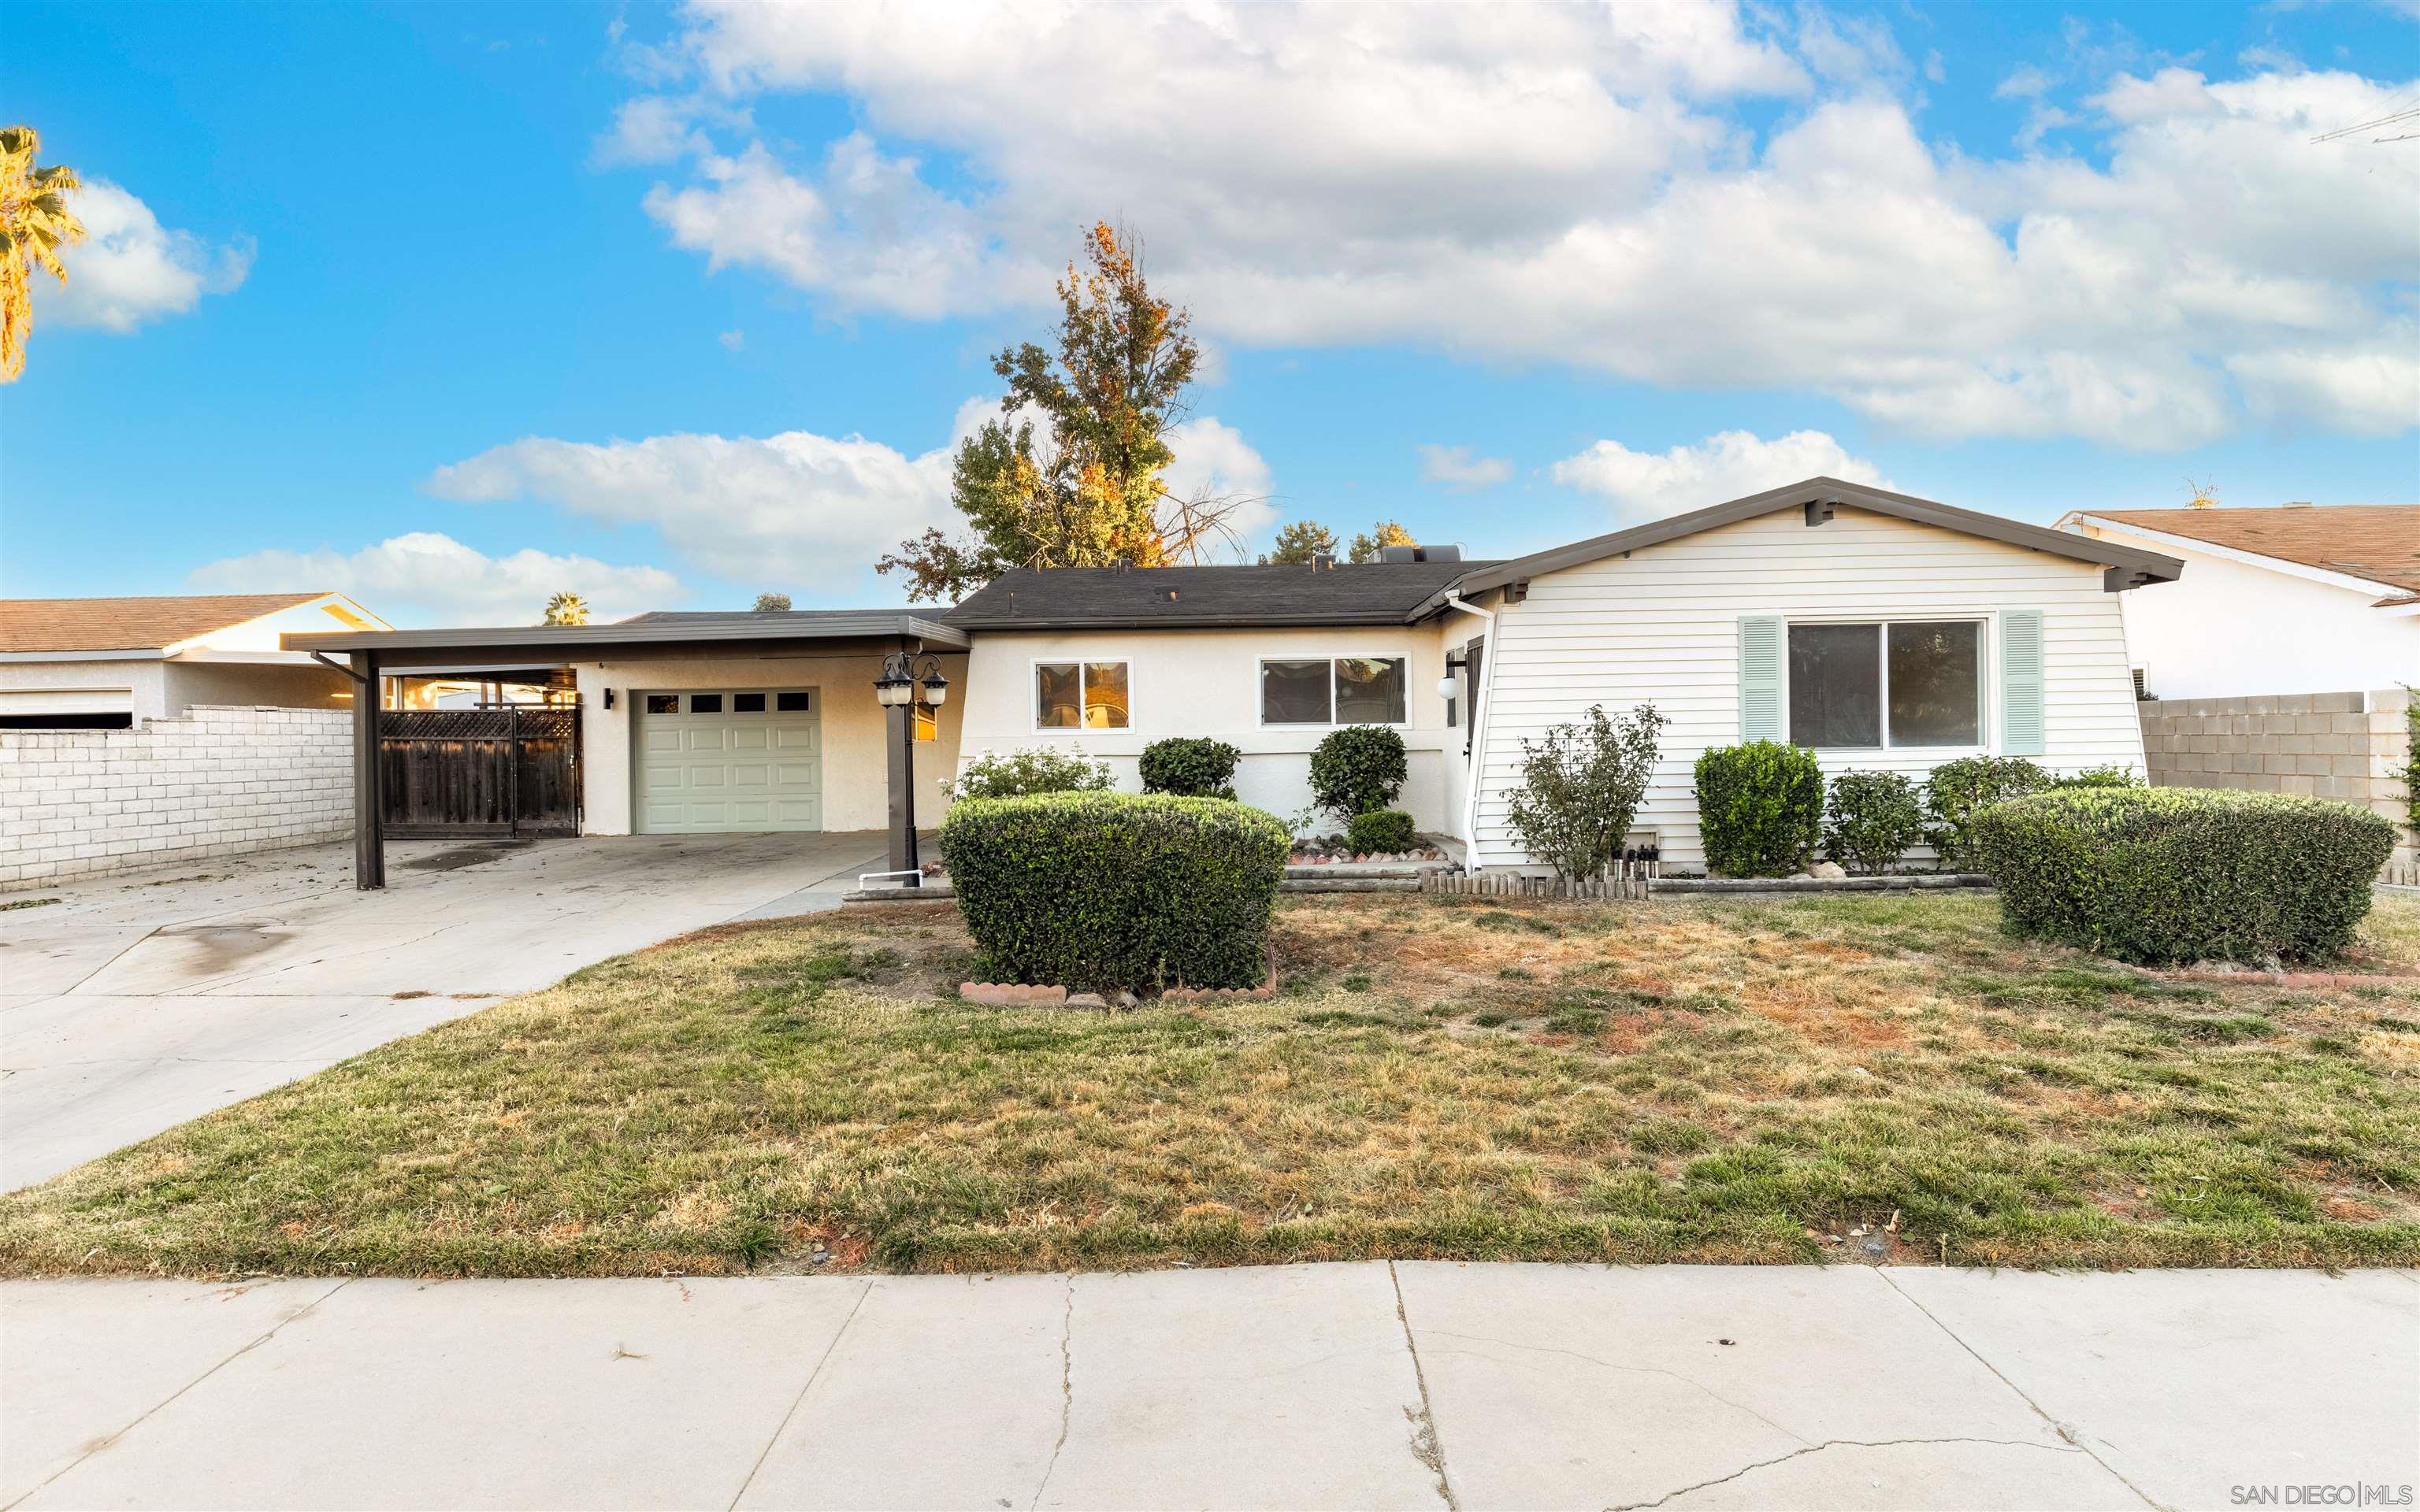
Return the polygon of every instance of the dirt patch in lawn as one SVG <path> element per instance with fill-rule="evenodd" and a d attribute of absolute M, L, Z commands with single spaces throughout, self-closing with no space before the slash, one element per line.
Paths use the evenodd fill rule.
<path fill-rule="evenodd" d="M 1342 895 L 1289 900 L 1274 928 L 1281 993 L 1268 1001 L 1150 1006 L 1122 1013 L 980 1010 L 954 999 L 974 953 L 954 911 L 901 908 L 719 927 L 618 960 L 378 1051 L 0 1200 L 0 1264 L 17 1272 L 613 1274 L 790 1270 L 1080 1268 L 1373 1257 L 2119 1265 L 2413 1264 L 2420 1251 L 2420 985 L 2189 981 L 2007 939 L 1990 897 L 1872 894 L 1590 904 Z M 2363 935 L 2366 974 L 2420 968 L 2420 903 L 2388 899 Z"/>

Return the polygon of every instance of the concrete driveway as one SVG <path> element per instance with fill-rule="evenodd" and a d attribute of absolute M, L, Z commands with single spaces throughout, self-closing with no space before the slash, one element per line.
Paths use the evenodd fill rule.
<path fill-rule="evenodd" d="M 2420 1476 L 2420 1282 L 2408 1273 L 2173 1272 L 2069 1275 L 1911 1268 L 1598 1267 L 1400 1263 L 1095 1274 L 544 1281 L 286 1280 L 255 1284 L 59 1280 L 0 1284 L 0 1504 L 14 1508 L 192 1507 L 1388 1507 L 1428 1512 L 1501 1508 L 2220 1508 L 2242 1504 L 2389 1505 Z"/>
<path fill-rule="evenodd" d="M 23 1186 L 188 1119 L 502 998 L 549 985 L 572 970 L 714 922 L 832 908 L 861 872 L 880 868 L 881 835 L 851 834 L 635 837 L 512 842 L 414 841 L 390 845 L 388 888 L 368 894 L 352 889 L 349 846 L 310 847 L 118 875 L 6 898 L 59 897 L 59 903 L 0 912 L 0 1191 Z"/>

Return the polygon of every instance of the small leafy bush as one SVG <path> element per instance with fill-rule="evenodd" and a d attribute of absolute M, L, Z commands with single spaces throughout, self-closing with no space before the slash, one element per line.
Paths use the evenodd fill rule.
<path fill-rule="evenodd" d="M 1259 810 L 1221 799 L 1094 792 L 1063 792 L 1008 798 L 969 798 L 954 806 L 940 827 L 940 845 L 962 912 L 984 957 L 980 968 L 997 980 L 1107 991 L 1152 991 L 1167 986 L 1254 987 L 1265 979 L 1268 927 L 1291 842 L 1283 824 Z"/>
<path fill-rule="evenodd" d="M 2154 966 L 2198 961 L 2321 961 L 2341 953 L 2371 904 L 2371 883 L 2395 844 L 2396 827 L 2382 816 L 2338 802 L 2228 790 L 2130 788 L 2046 793 L 2003 802 L 1978 812 L 1972 824 L 1983 864 L 2001 887 L 2005 921 L 2014 933 L 2044 937 L 2122 960 Z"/>
<path fill-rule="evenodd" d="M 1915 784 L 1900 773 L 1881 771 L 1846 771 L 1833 777 L 1826 803 L 1823 841 L 1826 856 L 1852 872 L 1871 873 L 1886 872 L 1923 837 L 1923 820 Z"/>
<path fill-rule="evenodd" d="M 954 800 L 1010 797 L 1060 791 L 1104 791 L 1114 786 L 1109 764 L 1070 749 L 1044 746 L 1017 749 L 1002 754 L 986 749 L 970 763 L 956 778 L 940 781 L 945 794 Z"/>
<path fill-rule="evenodd" d="M 1140 772 L 1144 793 L 1164 793 L 1175 795 L 1235 798 L 1232 779 L 1242 756 L 1237 747 L 1208 737 L 1176 737 L 1156 741 L 1146 746 L 1140 759 Z"/>
<path fill-rule="evenodd" d="M 1356 854 L 1401 854 L 1413 848 L 1417 834 L 1412 815 L 1399 810 L 1377 810 L 1356 815 L 1347 825 L 1347 837 L 1350 847 Z"/>
<path fill-rule="evenodd" d="M 1321 741 L 1311 758 L 1310 774 L 1314 805 L 1334 814 L 1340 821 L 1348 822 L 1356 815 L 1390 806 L 1409 776 L 1406 749 L 1400 733 L 1383 726 L 1350 726 L 1334 731 Z"/>
<path fill-rule="evenodd" d="M 2073 790 L 2138 788 L 2148 786 L 2129 766 L 2111 764 L 2086 768 L 2075 773 L 2053 778 L 2047 787 L 2054 791 Z"/>
<path fill-rule="evenodd" d="M 1608 717 L 1600 704 L 1588 709 L 1585 724 L 1556 725 L 1537 744 L 1524 738 L 1523 781 L 1509 796 L 1507 820 L 1529 856 L 1551 865 L 1563 879 L 1596 878 L 1619 859 L 1659 755 L 1658 735 L 1668 720 L 1648 702 L 1617 718 Z"/>
<path fill-rule="evenodd" d="M 1972 838 L 1973 816 L 1986 806 L 2042 790 L 2052 779 L 2038 764 L 2024 758 L 1976 756 L 1943 763 L 1933 769 L 1924 789 L 1925 841 L 1938 854 L 1940 871 L 1958 872 L 1975 872 L 1978 864 Z"/>
<path fill-rule="evenodd" d="M 1824 797 L 1824 779 L 1815 755 L 1805 748 L 1765 740 L 1703 751 L 1695 766 L 1695 790 L 1709 870 L 1730 876 L 1786 875 L 1803 869 L 1820 841 Z"/>

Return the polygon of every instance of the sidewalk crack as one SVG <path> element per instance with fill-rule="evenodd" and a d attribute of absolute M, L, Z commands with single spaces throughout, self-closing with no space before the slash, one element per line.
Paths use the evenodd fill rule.
<path fill-rule="evenodd" d="M 1977 1443 L 2033 1449 L 2058 1454 L 2086 1453 L 2080 1446 L 2064 1447 L 2029 1441 L 1955 1436 L 1939 1438 L 1920 1437 L 1873 1441 L 1836 1439 L 1810 1444 L 1783 1455 L 1746 1465 L 1732 1473 L 1676 1489 L 1651 1502 L 1625 1504 L 1610 1508 L 1607 1512 L 1647 1512 L 1678 1497 L 1704 1489 L 1735 1481 L 1756 1471 L 1837 1447 L 1883 1448 L 1910 1445 L 1965 1444 Z"/>
<path fill-rule="evenodd" d="M 345 1278 L 290 1312 L 256 1337 L 253 1338 L 119 1428 L 87 1443 L 76 1458 L 8 1504 L 16 1507 L 91 1458 L 116 1445 L 138 1427 L 238 1359 L 273 1338 L 287 1325 L 313 1313 L 321 1304 L 350 1284 L 353 1278 Z"/>
<path fill-rule="evenodd" d="M 1071 1273 L 1065 1279 L 1065 1300 L 1063 1319 L 1062 1353 L 1062 1408 L 1059 1432 L 1043 1474 L 1029 1506 L 1029 1512 L 1038 1507 L 1069 1436 L 1072 1418 L 1072 1325 L 1076 1276 Z"/>
<path fill-rule="evenodd" d="M 875 1284 L 869 1279 L 861 1287 L 848 1313 L 827 1345 L 813 1369 L 731 1500 L 726 1510 L 736 1509 L 789 1425 L 853 1322 Z"/>
<path fill-rule="evenodd" d="M 1460 1512 L 1460 1504 L 1450 1483 L 1442 1440 L 1435 1424 L 1430 1394 L 1394 1261 L 1387 1260 L 1389 1282 L 1394 1293 L 1397 1315 L 1414 1368 L 1419 1397 L 1418 1409 L 1404 1409 L 1412 1427 L 1411 1448 L 1416 1458 L 1436 1476 L 1436 1489 L 1450 1512 Z"/>
<path fill-rule="evenodd" d="M 2045 1410 L 2035 1399 L 1920 1302 L 1891 1279 L 1886 1267 L 1872 1267 L 1875 1274 L 2014 1394 L 2063 1441 L 2087 1456 L 2149 1507 L 2161 1509 L 2163 1505 Z"/>

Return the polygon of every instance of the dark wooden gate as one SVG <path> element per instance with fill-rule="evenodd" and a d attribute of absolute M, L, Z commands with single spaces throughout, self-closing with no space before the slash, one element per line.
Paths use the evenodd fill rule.
<path fill-rule="evenodd" d="M 380 712 L 384 830 L 391 839 L 576 836 L 580 831 L 580 709 L 575 705 L 492 705 L 471 709 Z"/>

